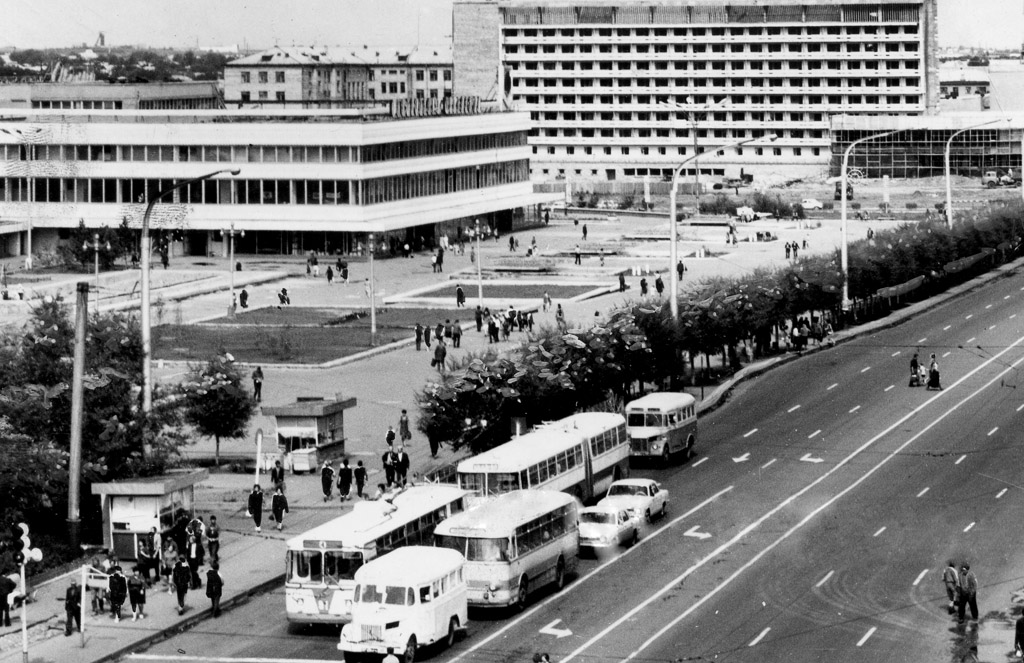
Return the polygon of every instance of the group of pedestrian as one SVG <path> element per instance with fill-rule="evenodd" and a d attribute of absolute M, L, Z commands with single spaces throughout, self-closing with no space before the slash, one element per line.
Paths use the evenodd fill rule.
<path fill-rule="evenodd" d="M 785 255 L 786 259 L 791 259 L 795 260 L 798 258 L 799 244 L 796 240 L 792 242 L 786 242 L 784 246 L 785 248 Z"/>
<path fill-rule="evenodd" d="M 977 600 L 978 582 L 976 576 L 968 563 L 963 563 L 958 569 L 954 561 L 950 560 L 943 572 L 942 578 L 949 602 L 947 609 L 951 616 L 955 611 L 960 624 L 964 622 L 967 608 L 970 608 L 973 621 L 977 622 L 979 615 Z M 1021 628 L 1019 621 L 1017 631 L 1019 636 Z M 1020 646 L 1018 641 L 1015 645 Z"/>
<path fill-rule="evenodd" d="M 337 471 L 333 467 L 330 460 L 324 460 L 320 470 L 323 501 L 327 502 L 333 499 L 333 491 L 336 485 L 341 502 L 351 499 L 352 486 L 355 485 L 357 497 L 363 498 L 367 475 L 367 471 L 362 461 L 357 461 L 356 467 L 352 468 L 347 458 L 341 461 Z"/>
<path fill-rule="evenodd" d="M 386 448 L 381 458 L 382 466 L 385 476 L 385 485 L 386 489 L 406 486 L 408 482 L 408 475 L 411 464 L 410 456 L 400 444 L 396 449 L 392 442 L 386 442 Z"/>

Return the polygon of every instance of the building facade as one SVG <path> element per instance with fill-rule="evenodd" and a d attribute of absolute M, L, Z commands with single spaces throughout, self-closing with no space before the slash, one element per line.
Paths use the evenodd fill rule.
<path fill-rule="evenodd" d="M 629 3 L 613 0 L 455 0 L 453 20 L 455 94 L 495 99 L 531 113 L 532 176 L 542 180 L 566 178 L 604 180 L 649 176 L 666 177 L 689 155 L 774 133 L 776 142 L 727 150 L 724 155 L 700 160 L 701 173 L 738 176 L 744 173 L 790 178 L 825 172 L 830 161 L 829 118 L 832 114 L 926 115 L 936 111 L 938 91 L 936 0 L 760 0 L 652 0 Z"/>
<path fill-rule="evenodd" d="M 442 46 L 421 46 L 405 49 L 383 48 L 347 48 L 277 47 L 229 62 L 225 68 L 225 99 L 228 104 L 266 108 L 316 108 L 349 107 L 363 103 L 404 99 L 441 99 L 452 96 L 452 51 L 450 45 Z"/>
<path fill-rule="evenodd" d="M 148 195 L 214 171 L 240 171 L 237 176 L 226 173 L 178 190 L 154 208 L 153 227 L 174 237 L 178 252 L 197 255 L 221 252 L 219 231 L 232 226 L 247 233 L 235 243 L 241 253 L 353 252 L 371 231 L 379 241 L 419 243 L 446 233 L 453 237 L 476 220 L 505 231 L 536 218 L 536 204 L 551 197 L 535 196 L 529 179 L 528 116 L 523 113 L 453 114 L 455 104 L 437 103 L 438 116 L 398 119 L 382 110 L 265 111 L 241 110 L 198 112 L 36 111 L 16 120 L 0 118 L 0 216 L 9 254 L 24 254 L 31 239 L 33 252 L 50 251 L 81 219 L 87 227 L 118 226 L 124 218 L 133 227 L 140 227 Z"/>
<path fill-rule="evenodd" d="M 112 84 L 104 82 L 37 82 L 0 84 L 0 108 L 87 110 L 196 110 L 223 108 L 223 101 L 217 83 L 207 82 L 155 83 L 133 84 Z"/>

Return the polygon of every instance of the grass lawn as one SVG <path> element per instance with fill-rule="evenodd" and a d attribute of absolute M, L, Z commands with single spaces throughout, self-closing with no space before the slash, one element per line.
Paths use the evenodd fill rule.
<path fill-rule="evenodd" d="M 546 290 L 553 300 L 568 299 L 602 286 L 593 284 L 581 285 L 510 284 L 498 284 L 483 282 L 483 296 L 487 299 L 532 299 L 541 300 Z M 450 297 L 454 302 L 456 281 L 441 287 L 410 296 L 414 298 L 427 298 Z M 462 285 L 469 304 L 477 298 L 477 283 L 465 281 Z"/>

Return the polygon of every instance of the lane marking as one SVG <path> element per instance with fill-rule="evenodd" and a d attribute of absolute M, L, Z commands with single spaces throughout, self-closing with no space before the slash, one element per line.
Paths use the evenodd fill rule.
<path fill-rule="evenodd" d="M 891 385 L 884 389 L 884 392 L 887 392 L 893 389 L 895 385 Z"/>
<path fill-rule="evenodd" d="M 971 343 L 975 341 L 976 339 L 976 337 L 972 337 L 965 341 L 965 343 Z"/>
<path fill-rule="evenodd" d="M 861 406 L 859 405 L 857 406 L 856 406 L 850 410 L 849 409 L 849 413 L 853 413 L 860 409 Z"/>
<path fill-rule="evenodd" d="M 131 653 L 126 656 L 132 660 L 157 661 L 189 661 L 211 663 L 293 663 L 297 660 L 292 658 L 218 657 L 185 655 L 149 654 Z M 337 659 L 302 659 L 302 663 L 337 663 Z"/>
<path fill-rule="evenodd" d="M 951 325 L 948 325 L 943 328 L 943 331 L 948 331 L 951 327 Z"/>
<path fill-rule="evenodd" d="M 992 308 L 993 305 L 991 304 L 987 305 L 985 307 L 986 310 Z"/>
<path fill-rule="evenodd" d="M 1004 296 L 1004 300 L 1008 300 L 1010 297 L 1011 296 L 1008 295 Z"/>
<path fill-rule="evenodd" d="M 739 463 L 748 461 L 751 453 L 747 452 L 745 453 L 739 457 L 733 457 L 734 464 L 735 463 Z"/>
<path fill-rule="evenodd" d="M 955 465 L 959 465 L 962 461 L 966 459 L 966 454 L 963 454 L 955 463 Z"/>
<path fill-rule="evenodd" d="M 830 570 L 814 587 L 819 588 L 825 584 L 834 574 L 834 570 Z"/>
<path fill-rule="evenodd" d="M 870 637 L 874 634 L 878 627 L 871 627 L 865 634 L 857 643 L 856 646 L 859 647 L 863 646 Z"/>
<path fill-rule="evenodd" d="M 775 458 L 773 458 L 765 464 L 761 466 L 761 469 L 765 469 L 775 463 L 778 460 Z"/>
<path fill-rule="evenodd" d="M 664 586 L 562 659 L 560 663 L 567 663 L 626 622 L 688 577 L 734 545 L 777 513 L 830 477 L 885 436 L 890 434 L 924 409 L 992 363 L 999 362 L 1002 356 L 1024 343 L 1024 337 L 1019 337 L 1005 348 L 970 371 L 952 384 L 950 390 L 938 393 L 920 404 L 887 428 L 868 440 L 809 484 L 778 504 Z M 1024 356 L 1009 365 L 992 379 L 964 397 L 890 453 L 848 486 L 806 515 L 803 519 L 761 550 L 724 580 L 714 587 L 629 654 L 625 660 L 632 660 L 727 587 L 738 577 L 757 563 L 811 520 L 868 479 L 891 460 L 966 403 L 975 398 L 1024 362 Z M 574 582 L 569 588 L 579 586 Z"/>
<path fill-rule="evenodd" d="M 996 328 L 996 325 L 992 325 L 988 327 L 989 332 L 990 331 Z"/>
<path fill-rule="evenodd" d="M 730 485 L 658 529 L 642 538 L 638 543 L 625 550 L 618 556 L 602 564 L 556 593 L 522 613 L 519 617 L 510 621 L 504 626 L 463 652 L 450 659 L 450 663 L 457 661 L 478 650 L 535 614 L 557 599 L 584 586 L 587 580 L 619 561 L 669 529 L 677 523 L 685 519 L 732 490 L 735 487 Z"/>
<path fill-rule="evenodd" d="M 1014 319 L 1017 315 L 1018 314 L 1013 314 L 1009 316 L 1009 319 Z"/>
<path fill-rule="evenodd" d="M 897 351 L 893 353 L 892 352 L 891 357 L 895 357 L 901 354 L 901 351 Z"/>
<path fill-rule="evenodd" d="M 1007 488 L 1003 488 L 996 496 L 995 499 L 1000 499 L 1008 490 Z"/>
<path fill-rule="evenodd" d="M 752 647 L 756 645 L 768 634 L 771 629 L 770 627 L 767 627 L 753 640 L 749 643 L 748 647 Z"/>
<path fill-rule="evenodd" d="M 916 342 L 919 344 L 922 344 L 927 341 L 927 337 L 920 339 Z"/>
<path fill-rule="evenodd" d="M 860 371 L 862 374 L 870 370 L 871 366 L 867 366 Z"/>
<path fill-rule="evenodd" d="M 968 314 L 965 319 L 968 320 L 972 318 L 973 316 L 973 314 Z"/>
<path fill-rule="evenodd" d="M 811 439 L 815 437 L 822 432 L 820 428 L 812 433 L 808 436 L 808 439 Z"/>
<path fill-rule="evenodd" d="M 917 586 L 924 578 L 928 573 L 929 571 L 927 568 L 920 573 L 912 584 L 913 586 Z"/>
<path fill-rule="evenodd" d="M 790 409 L 786 412 L 791 413 L 799 409 L 801 407 L 799 404 L 790 408 Z"/>
<path fill-rule="evenodd" d="M 692 467 L 696 467 L 705 462 L 709 459 L 705 456 L 700 459 L 691 466 Z"/>
<path fill-rule="evenodd" d="M 963 530 L 965 533 L 970 531 L 974 526 L 976 522 L 972 522 L 967 526 Z"/>
<path fill-rule="evenodd" d="M 915 497 L 919 498 L 925 495 L 930 489 L 930 487 L 925 487 L 924 489 L 919 492 Z"/>
<path fill-rule="evenodd" d="M 999 427 L 997 426 L 990 430 L 987 435 L 990 436 L 992 436 L 995 432 L 999 430 Z"/>
<path fill-rule="evenodd" d="M 948 357 L 951 353 L 951 351 L 947 351 L 941 356 L 944 358 Z"/>
<path fill-rule="evenodd" d="M 878 530 L 874 533 L 873 537 L 877 537 L 884 532 L 887 528 L 884 526 Z"/>
<path fill-rule="evenodd" d="M 1024 403 L 1016 408 L 1016 412 L 1020 412 L 1023 408 L 1024 410 Z"/>
<path fill-rule="evenodd" d="M 838 386 L 838 383 L 835 383 L 833 384 L 827 388 L 827 392 L 829 390 L 831 390 Z"/>
<path fill-rule="evenodd" d="M 742 436 L 745 438 L 747 438 L 754 434 L 758 431 L 758 428 L 754 428 Z"/>

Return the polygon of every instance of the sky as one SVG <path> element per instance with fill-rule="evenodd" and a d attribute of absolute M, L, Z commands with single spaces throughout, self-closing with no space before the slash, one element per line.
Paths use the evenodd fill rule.
<path fill-rule="evenodd" d="M 451 38 L 451 0 L 172 0 L 3 0 L 0 24 L 0 46 L 32 48 L 94 44 L 100 31 L 105 32 L 107 45 L 145 45 L 165 47 L 223 46 L 236 44 L 257 49 L 278 45 L 378 45 L 435 44 Z M 939 45 L 999 48 L 1019 48 L 1024 40 L 1024 0 L 939 0 Z"/>

